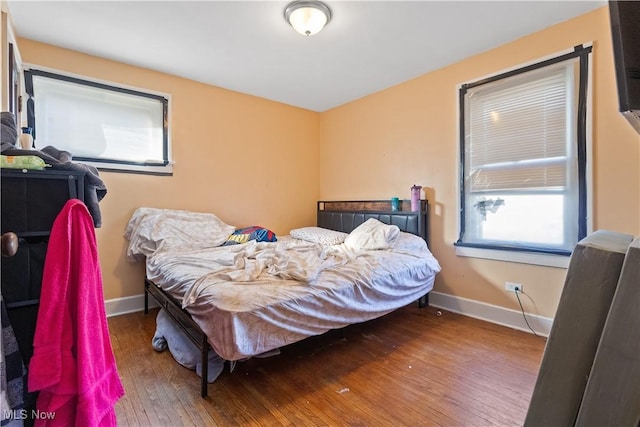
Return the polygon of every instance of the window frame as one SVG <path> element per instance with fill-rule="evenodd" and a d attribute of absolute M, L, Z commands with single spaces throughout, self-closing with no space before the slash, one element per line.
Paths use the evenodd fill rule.
<path fill-rule="evenodd" d="M 157 162 L 146 162 L 76 156 L 72 160 L 94 166 L 100 170 L 113 172 L 136 173 L 160 175 L 172 175 L 173 162 L 171 158 L 170 129 L 169 119 L 170 105 L 170 98 L 169 94 L 100 80 L 29 64 L 25 66 L 23 71 L 25 84 L 27 125 L 32 128 L 35 136 L 37 119 L 35 115 L 33 98 L 38 97 L 33 92 L 33 76 L 38 76 L 113 92 L 141 97 L 161 102 L 162 109 L 162 121 L 163 125 L 162 146 L 162 160 Z"/>
<path fill-rule="evenodd" d="M 454 244 L 457 256 L 464 256 L 566 268 L 571 251 L 524 245 L 507 245 L 487 243 L 464 242 L 466 205 L 465 184 L 465 128 L 465 95 L 468 89 L 495 82 L 510 77 L 556 64 L 575 58 L 579 60 L 576 141 L 576 154 L 578 162 L 578 219 L 578 240 L 584 238 L 592 230 L 591 219 L 591 138 L 592 90 L 591 79 L 592 73 L 591 44 L 581 44 L 568 51 L 563 52 L 484 77 L 457 86 L 458 107 L 459 171 L 458 176 L 459 210 L 458 239 Z"/>

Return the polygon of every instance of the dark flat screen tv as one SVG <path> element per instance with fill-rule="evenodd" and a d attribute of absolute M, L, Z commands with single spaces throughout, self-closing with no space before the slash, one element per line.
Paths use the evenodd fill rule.
<path fill-rule="evenodd" d="M 640 135 L 640 1 L 630 0 L 618 1 L 610 0 L 609 5 L 613 51 L 620 111 L 637 131 Z"/>

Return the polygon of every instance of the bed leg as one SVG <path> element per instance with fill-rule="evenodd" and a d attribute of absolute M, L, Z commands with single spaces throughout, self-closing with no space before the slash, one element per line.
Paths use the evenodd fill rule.
<path fill-rule="evenodd" d="M 428 293 L 418 299 L 418 307 L 420 308 L 424 308 L 428 306 L 429 302 L 429 295 Z"/>
<path fill-rule="evenodd" d="M 208 355 L 209 347 L 206 335 L 203 334 L 201 361 L 202 366 L 201 373 L 202 377 L 201 378 L 201 397 L 206 399 L 208 392 Z"/>
<path fill-rule="evenodd" d="M 147 314 L 148 314 L 149 310 L 148 308 L 149 304 L 148 299 L 148 295 L 147 286 L 145 282 L 144 302 L 144 313 Z"/>

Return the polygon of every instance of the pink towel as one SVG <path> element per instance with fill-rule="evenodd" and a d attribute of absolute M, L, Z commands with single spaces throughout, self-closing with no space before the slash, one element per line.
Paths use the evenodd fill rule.
<path fill-rule="evenodd" d="M 118 374 L 110 340 L 104 305 L 101 272 L 98 257 L 93 220 L 86 207 L 80 200 L 72 199 L 67 202 L 57 217 L 52 228 L 45 261 L 40 301 L 34 343 L 34 353 L 29 365 L 28 384 L 30 391 L 40 391 L 35 407 L 41 415 L 36 421 L 36 426 L 93 426 L 116 425 L 114 405 L 125 392 Z"/>

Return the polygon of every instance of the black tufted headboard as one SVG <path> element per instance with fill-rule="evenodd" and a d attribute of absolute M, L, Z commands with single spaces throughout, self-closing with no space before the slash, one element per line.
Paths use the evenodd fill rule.
<path fill-rule="evenodd" d="M 410 201 L 406 200 L 401 201 L 399 211 L 391 211 L 390 201 L 376 201 L 318 201 L 317 210 L 317 226 L 325 228 L 348 233 L 370 218 L 374 218 L 384 223 L 398 226 L 400 230 L 420 236 L 428 242 L 428 200 L 421 200 L 421 211 L 410 211 Z"/>

